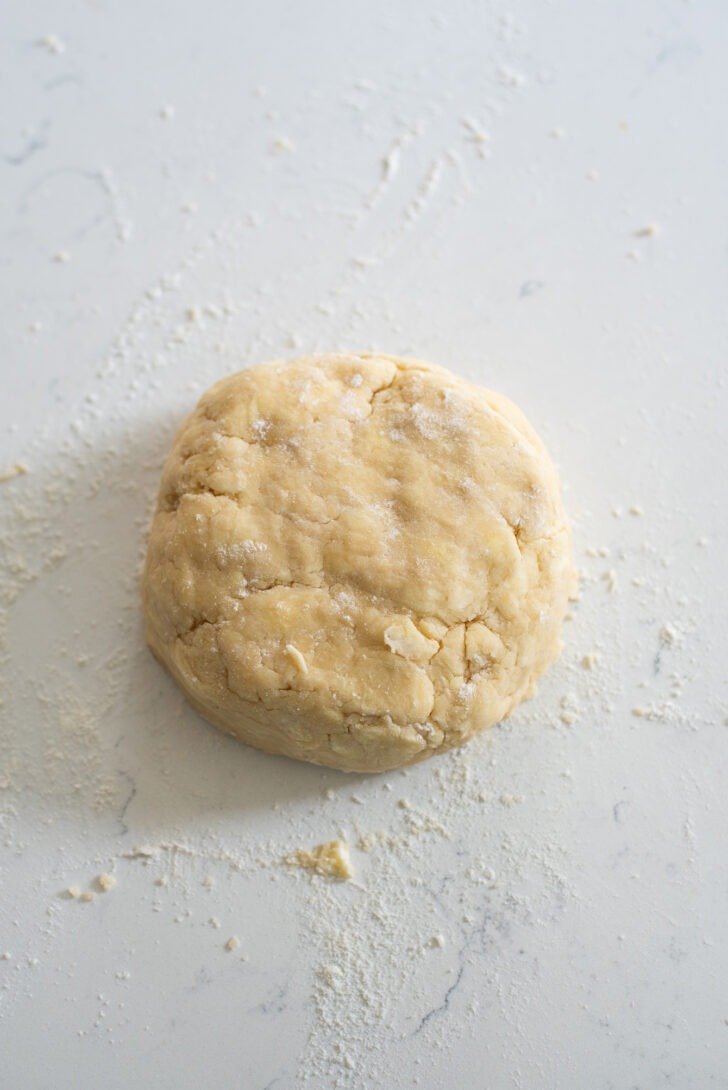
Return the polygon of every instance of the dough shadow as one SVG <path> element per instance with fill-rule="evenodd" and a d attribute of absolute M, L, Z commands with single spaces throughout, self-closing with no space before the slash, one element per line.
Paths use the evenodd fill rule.
<path fill-rule="evenodd" d="M 40 818 L 63 814 L 71 823 L 103 827 L 131 846 L 186 829 L 199 834 L 232 813 L 243 818 L 341 787 L 352 789 L 370 777 L 344 773 L 265 754 L 224 735 L 195 712 L 145 645 L 138 582 L 148 526 L 163 461 L 180 417 L 156 413 L 147 407 L 147 417 L 77 444 L 38 445 L 46 460 L 32 463 L 30 474 L 13 482 L 7 510 L 13 542 L 28 559 L 29 574 L 8 611 L 8 660 L 13 677 L 13 695 L 6 710 L 0 753 L 11 772 L 9 786 Z"/>

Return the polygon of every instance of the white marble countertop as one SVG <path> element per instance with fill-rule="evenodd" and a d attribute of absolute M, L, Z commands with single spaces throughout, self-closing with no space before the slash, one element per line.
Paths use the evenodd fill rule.
<path fill-rule="evenodd" d="M 728 219 L 725 124 L 727 21 L 721 0 L 362 4 L 81 2 L 59 6 L 44 1 L 7 11 L 0 46 L 4 114 L 0 131 L 1 471 L 21 462 L 29 471 L 0 484 L 0 1083 L 8 1090 L 151 1087 L 291 1090 L 296 1087 L 646 1090 L 728 1088 L 726 543 Z M 143 646 L 135 580 L 164 450 L 180 418 L 214 377 L 259 360 L 306 351 L 366 348 L 427 357 L 512 396 L 546 438 L 563 474 L 583 583 L 560 661 L 517 715 L 460 752 L 398 774 L 353 777 L 265 756 L 221 736 L 194 714 Z M 286 868 L 283 856 L 342 834 L 350 841 L 356 880 L 337 883 Z"/>

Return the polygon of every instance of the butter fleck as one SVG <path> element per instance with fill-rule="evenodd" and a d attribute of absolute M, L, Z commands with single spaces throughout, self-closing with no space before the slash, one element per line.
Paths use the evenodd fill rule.
<path fill-rule="evenodd" d="M 287 644 L 284 649 L 286 654 L 300 673 L 305 675 L 308 674 L 308 665 L 302 653 L 292 644 Z"/>

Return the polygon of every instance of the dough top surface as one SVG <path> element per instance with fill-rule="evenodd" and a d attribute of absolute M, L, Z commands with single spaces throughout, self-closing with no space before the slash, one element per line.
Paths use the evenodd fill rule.
<path fill-rule="evenodd" d="M 268 364 L 225 378 L 209 389 L 179 431 L 165 468 L 142 582 L 148 641 L 194 703 L 213 722 L 258 747 L 348 769 L 375 770 L 406 764 L 457 744 L 507 714 L 532 689 L 535 679 L 558 654 L 559 632 L 572 582 L 570 539 L 555 472 L 543 446 L 519 410 L 504 398 L 424 362 L 377 355 L 328 355 Z"/>

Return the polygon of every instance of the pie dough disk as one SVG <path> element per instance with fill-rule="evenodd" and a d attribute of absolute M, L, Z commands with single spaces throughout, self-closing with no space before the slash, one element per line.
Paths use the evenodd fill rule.
<path fill-rule="evenodd" d="M 177 435 L 165 466 L 141 584 L 148 644 L 194 705 L 209 721 L 243 741 L 266 751 L 351 771 L 375 772 L 405 766 L 458 745 L 512 713 L 560 651 L 560 630 L 574 582 L 570 534 L 555 469 L 543 445 L 519 410 L 505 398 L 425 362 L 374 354 L 339 354 L 273 362 L 224 378 L 206 392 Z"/>

